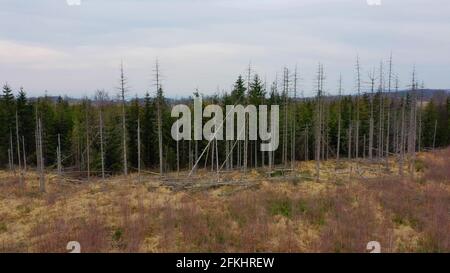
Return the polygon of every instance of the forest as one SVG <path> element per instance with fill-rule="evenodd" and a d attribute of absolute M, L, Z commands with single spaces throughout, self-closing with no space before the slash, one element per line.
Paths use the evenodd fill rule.
<path fill-rule="evenodd" d="M 5 169 L 21 172 L 29 168 L 36 168 L 39 172 L 52 171 L 75 175 L 80 178 L 102 177 L 146 170 L 161 174 L 196 168 L 209 168 L 213 171 L 236 169 L 247 171 L 247 168 L 274 167 L 289 169 L 297 161 L 315 160 L 318 177 L 321 161 L 331 159 L 367 159 L 379 162 L 393 156 L 400 165 L 400 172 L 406 171 L 417 152 L 443 147 L 450 144 L 450 96 L 448 92 L 428 90 L 420 83 L 413 70 L 406 86 L 400 86 L 390 59 L 364 76 L 358 58 L 355 71 L 355 90 L 342 90 L 342 77 L 339 83 L 325 83 L 324 66 L 319 64 L 314 84 L 316 97 L 305 97 L 298 87 L 299 74 L 296 69 L 284 68 L 272 83 L 267 83 L 249 67 L 247 75 L 238 75 L 231 90 L 211 95 L 202 95 L 196 90 L 191 97 L 177 100 L 164 97 L 164 87 L 159 78 L 159 67 L 157 62 L 155 85 L 144 97 L 128 97 L 128 90 L 126 72 L 122 65 L 118 75 L 118 89 L 109 93 L 104 90 L 98 90 L 90 97 L 75 100 L 67 97 L 48 97 L 29 98 L 24 88 L 14 89 L 5 82 L 2 90 L 0 116 L 0 165 Z M 181 103 L 193 106 L 192 96 L 202 96 L 204 105 L 252 104 L 257 106 L 263 104 L 280 106 L 280 146 L 276 152 L 259 152 L 259 141 L 176 141 L 172 139 L 170 131 L 175 118 L 170 116 L 172 106 Z M 389 160 L 385 160 L 388 169 Z"/>
<path fill-rule="evenodd" d="M 16 89 L 4 83 L 0 109 L 1 129 L 0 139 L 0 252 L 67 252 L 73 242 L 81 246 L 81 252 L 368 252 L 369 242 L 379 244 L 381 252 L 446 252 L 450 249 L 449 218 L 449 192 L 450 96 L 449 91 L 426 89 L 412 68 L 410 78 L 401 86 L 390 59 L 364 76 L 358 58 L 355 68 L 355 90 L 344 90 L 342 76 L 337 84 L 327 83 L 324 66 L 319 63 L 312 91 L 316 96 L 304 96 L 305 90 L 298 87 L 301 76 L 297 69 L 286 68 L 269 84 L 249 67 L 247 75 L 237 75 L 231 90 L 206 96 L 195 89 L 191 97 L 176 100 L 165 97 L 157 63 L 154 90 L 147 92 L 145 98 L 131 97 L 125 69 L 122 65 L 118 73 L 117 89 L 110 92 L 98 89 L 91 96 L 80 99 L 65 97 L 28 97 L 25 88 Z M 279 145 L 278 150 L 263 152 L 259 149 L 262 140 L 174 140 L 170 130 L 177 118 L 171 116 L 171 108 L 178 104 L 188 105 L 193 113 L 194 98 L 201 96 L 203 105 L 279 105 Z"/>

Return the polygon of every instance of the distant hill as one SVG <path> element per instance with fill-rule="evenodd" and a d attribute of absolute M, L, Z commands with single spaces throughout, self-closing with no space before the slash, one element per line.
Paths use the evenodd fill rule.
<path fill-rule="evenodd" d="M 421 89 L 416 91 L 418 96 L 423 95 L 423 100 L 427 101 L 430 100 L 434 97 L 438 97 L 443 96 L 450 94 L 450 89 Z M 165 98 L 169 104 L 187 102 L 191 99 L 188 97 L 184 98 L 177 99 L 169 98 Z M 80 103 L 84 100 L 81 98 L 72 98 L 74 97 L 63 96 L 64 100 L 68 101 L 70 105 L 71 104 L 75 104 Z M 407 94 L 411 90 L 402 90 L 395 92 L 391 92 L 390 95 L 395 97 L 399 96 L 403 96 Z M 47 96 L 47 98 L 54 102 L 58 101 L 59 96 Z M 36 101 L 37 99 L 43 97 L 32 97 L 28 100 L 32 101 Z M 333 99 L 338 97 L 332 94 L 332 96 L 327 97 Z M 144 98 L 139 98 L 140 103 L 144 103 Z M 315 97 L 313 97 L 306 97 L 311 99 Z M 128 101 L 132 100 L 134 98 L 130 98 Z M 356 94 L 352 94 L 353 97 Z M 387 95 L 387 92 L 384 93 Z"/>
<path fill-rule="evenodd" d="M 446 95 L 450 93 L 450 89 L 421 89 L 416 91 L 419 96 L 423 96 L 424 101 L 425 100 L 429 100 L 433 98 L 433 97 L 437 97 L 442 95 Z M 400 91 L 392 93 L 397 96 L 403 96 L 412 90 L 402 90 Z"/>

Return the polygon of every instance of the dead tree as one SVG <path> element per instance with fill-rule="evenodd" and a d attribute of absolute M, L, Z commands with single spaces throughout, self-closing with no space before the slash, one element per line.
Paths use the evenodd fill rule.
<path fill-rule="evenodd" d="M 315 116 L 315 149 L 316 171 L 316 180 L 319 181 L 320 179 L 320 160 L 321 160 L 320 156 L 321 154 L 322 126 L 321 121 L 322 123 L 322 109 L 321 104 L 322 104 L 321 100 L 322 94 L 322 81 L 323 77 L 322 72 L 323 74 L 322 66 L 320 63 L 319 66 L 317 78 L 317 92 Z"/>
<path fill-rule="evenodd" d="M 340 157 L 340 151 L 341 137 L 341 133 L 342 113 L 342 73 L 339 78 L 339 83 L 338 102 L 338 127 L 337 146 L 336 157 L 337 163 L 339 163 Z"/>
<path fill-rule="evenodd" d="M 15 170 L 14 159 L 14 154 L 13 141 L 13 137 L 12 130 L 10 127 L 10 155 L 11 169 L 14 173 L 14 175 L 16 174 Z"/>
<path fill-rule="evenodd" d="M 390 55 L 389 64 L 388 85 L 387 107 L 387 116 L 386 137 L 386 152 L 385 150 L 386 158 L 386 169 L 390 170 L 389 169 L 389 162 L 390 142 L 390 129 L 391 123 L 390 125 L 391 115 L 391 95 L 392 75 L 392 54 Z"/>
<path fill-rule="evenodd" d="M 89 124 L 89 101 L 90 100 L 86 99 L 85 119 L 86 133 L 86 151 L 87 169 L 87 179 L 89 182 L 90 178 L 90 138 L 89 129 L 90 131 Z"/>
<path fill-rule="evenodd" d="M 383 138 L 384 128 L 384 96 L 383 91 L 384 87 L 383 66 L 383 62 L 380 63 L 380 67 L 379 74 L 380 72 L 379 81 L 379 91 L 378 89 L 379 97 L 379 114 L 378 131 L 379 129 L 378 136 L 378 143 L 377 148 L 379 161 L 383 156 L 383 146 L 384 148 L 383 142 L 384 136 Z"/>
<path fill-rule="evenodd" d="M 353 128 L 351 120 L 349 126 L 347 133 L 348 145 L 348 159 L 350 162 L 352 155 L 352 129 L 353 131 L 352 126 Z"/>
<path fill-rule="evenodd" d="M 162 99 L 163 101 L 162 94 L 162 88 L 160 82 L 160 73 L 158 60 L 156 60 L 155 67 L 156 84 L 157 92 L 157 120 L 158 132 L 159 154 L 160 175 L 162 176 L 164 172 L 163 165 L 163 149 L 162 128 Z"/>
<path fill-rule="evenodd" d="M 294 169 L 294 164 L 296 160 L 296 112 L 297 106 L 296 108 L 297 102 L 297 87 L 298 75 L 297 66 L 295 67 L 294 76 L 294 81 L 293 92 L 294 90 L 293 101 L 294 99 L 292 110 L 291 108 L 292 113 L 291 118 L 291 164 L 291 169 Z"/>
<path fill-rule="evenodd" d="M 405 122 L 406 106 L 406 100 L 404 97 L 400 100 L 402 101 L 401 112 L 401 123 L 400 142 L 400 151 L 399 170 L 399 175 L 402 176 L 404 175 L 404 164 L 405 144 L 405 136 L 406 126 Z M 398 91 L 398 77 L 396 80 L 396 88 Z"/>
<path fill-rule="evenodd" d="M 104 129 L 103 112 L 106 100 L 108 99 L 108 93 L 103 90 L 97 90 L 95 97 L 95 99 L 98 105 L 99 123 L 99 129 L 100 145 L 100 149 L 101 171 L 102 179 L 104 182 L 105 178 L 105 160 L 104 155 L 105 157 L 104 148 Z"/>
<path fill-rule="evenodd" d="M 304 131 L 305 137 L 305 161 L 309 161 L 309 125 L 307 124 L 305 128 L 305 133 Z"/>
<path fill-rule="evenodd" d="M 24 136 L 22 136 L 22 144 L 23 156 L 24 168 L 24 172 L 28 171 L 27 170 L 27 163 L 26 156 L 25 143 Z"/>
<path fill-rule="evenodd" d="M 101 107 L 100 106 L 99 115 L 99 120 L 100 142 L 100 149 L 101 165 L 102 179 L 104 182 L 105 178 L 105 166 L 104 153 L 104 149 L 103 130 L 103 116 Z"/>
<path fill-rule="evenodd" d="M 283 162 L 284 168 L 287 168 L 287 162 L 288 154 L 287 156 L 288 150 L 288 120 L 289 106 L 288 99 L 289 79 L 289 71 L 286 67 L 284 70 L 283 86 L 284 110 L 284 118 L 283 149 Z"/>
<path fill-rule="evenodd" d="M 21 164 L 21 154 L 20 143 L 19 132 L 19 128 L 18 115 L 16 110 L 16 116 L 15 114 L 16 120 L 16 133 L 17 151 L 18 160 L 19 174 L 19 182 L 21 186 L 24 186 L 24 175 Z"/>
<path fill-rule="evenodd" d="M 180 169 L 179 152 L 179 142 L 178 138 L 179 130 L 178 124 L 179 126 L 179 122 L 177 119 L 176 123 L 177 131 L 176 149 L 176 154 L 177 160 L 176 158 L 177 166 L 177 177 L 179 174 Z"/>
<path fill-rule="evenodd" d="M 369 130 L 369 143 L 368 156 L 371 161 L 373 158 L 373 150 L 374 130 L 374 107 L 373 98 L 374 94 L 375 78 L 375 71 L 373 71 L 369 76 L 370 81 L 371 85 L 370 107 L 370 111 Z"/>
<path fill-rule="evenodd" d="M 244 151 L 243 160 L 244 160 L 243 164 L 244 174 L 247 172 L 247 168 L 248 152 L 248 119 L 246 114 L 245 117 L 245 125 L 244 134 L 245 138 L 244 143 Z M 251 71 L 251 63 L 249 63 L 247 79 L 247 91 L 248 93 L 250 89 Z"/>
<path fill-rule="evenodd" d="M 138 117 L 137 126 L 137 148 L 138 166 L 138 181 L 140 184 L 141 180 L 141 133 L 140 120 Z"/>
<path fill-rule="evenodd" d="M 418 137 L 418 151 L 420 154 L 422 147 L 422 119 L 423 101 L 423 95 L 424 89 L 425 87 L 423 82 L 420 88 L 420 98 L 418 113 L 418 133 L 417 131 Z"/>
<path fill-rule="evenodd" d="M 61 143 L 60 134 L 58 134 L 58 138 L 57 155 L 57 167 L 58 175 L 61 176 L 62 174 L 62 170 L 61 153 Z"/>
<path fill-rule="evenodd" d="M 416 107 L 417 109 L 416 102 L 416 75 L 415 70 L 413 70 L 412 79 L 410 97 L 409 113 L 408 134 L 408 167 L 410 175 L 413 179 L 414 175 L 414 167 L 416 147 Z"/>
<path fill-rule="evenodd" d="M 127 151 L 127 142 L 126 121 L 126 117 L 125 108 L 126 100 L 125 102 L 126 92 L 126 79 L 124 73 L 123 62 L 121 62 L 120 73 L 120 95 L 121 99 L 122 115 L 122 129 L 123 157 L 123 171 L 125 176 L 129 175 L 128 174 L 128 170 Z"/>
<path fill-rule="evenodd" d="M 39 149 L 39 130 L 38 132 L 39 126 L 39 122 L 38 117 L 39 119 L 38 112 L 38 104 L 36 104 L 35 111 L 35 122 L 36 126 L 35 131 L 35 138 L 36 162 L 36 170 L 37 174 L 39 171 L 40 162 Z"/>
<path fill-rule="evenodd" d="M 436 140 L 437 124 L 437 120 L 435 120 L 434 128 L 433 141 L 433 147 L 432 145 L 433 150 L 435 150 Z"/>
<path fill-rule="evenodd" d="M 11 155 L 11 149 L 8 149 L 8 163 L 9 171 L 12 172 L 12 168 Z"/>
<path fill-rule="evenodd" d="M 415 70 L 414 68 L 412 78 L 412 82 L 410 96 L 410 105 L 408 135 L 408 159 L 410 176 L 414 178 L 415 166 L 416 132 L 416 107 L 417 109 L 416 102 L 416 77 Z"/>
<path fill-rule="evenodd" d="M 360 67 L 359 56 L 357 56 L 356 70 L 357 76 L 357 86 L 356 107 L 356 122 L 355 127 L 356 125 L 355 132 L 355 148 L 356 158 L 360 157 L 359 156 L 359 137 L 360 117 L 360 105 L 361 85 L 361 69 Z"/>
<path fill-rule="evenodd" d="M 39 160 L 38 159 L 39 164 L 38 168 L 39 172 L 39 185 L 41 193 L 46 191 L 45 183 L 44 164 L 43 154 L 42 139 L 42 125 L 40 117 L 38 120 L 37 127 L 37 136 L 38 144 L 37 142 L 38 148 L 37 153 Z"/>

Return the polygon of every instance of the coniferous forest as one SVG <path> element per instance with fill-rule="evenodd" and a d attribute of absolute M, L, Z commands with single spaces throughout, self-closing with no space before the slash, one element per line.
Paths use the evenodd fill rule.
<path fill-rule="evenodd" d="M 315 96 L 304 96 L 305 89 L 299 88 L 301 75 L 297 69 L 284 68 L 274 82 L 263 80 L 250 66 L 247 75 L 237 75 L 231 89 L 212 95 L 205 95 L 196 90 L 188 97 L 177 100 L 165 97 L 164 83 L 159 78 L 160 68 L 157 62 L 155 83 L 144 97 L 131 96 L 127 74 L 122 63 L 118 71 L 117 88 L 111 91 L 99 90 L 84 98 L 54 97 L 28 97 L 25 89 L 3 84 L 0 111 L 1 126 L 0 157 L 0 196 L 5 202 L 0 203 L 0 252 L 307 252 L 448 252 L 450 248 L 448 200 L 450 125 L 450 95 L 448 91 L 427 89 L 412 68 L 410 79 L 399 79 L 394 71 L 392 57 L 365 77 L 358 58 L 354 76 L 355 88 L 347 91 L 342 87 L 343 75 L 337 83 L 326 82 L 326 69 L 318 64 L 311 91 Z M 194 98 L 202 96 L 203 107 L 210 105 L 279 105 L 279 147 L 273 152 L 260 152 L 261 140 L 173 140 L 171 130 L 176 118 L 171 117 L 171 108 L 178 104 L 186 104 L 193 111 Z"/>
<path fill-rule="evenodd" d="M 203 97 L 203 105 L 216 104 L 223 106 L 233 104 L 280 105 L 280 147 L 272 154 L 259 152 L 259 141 L 249 141 L 247 151 L 244 157 L 244 141 L 235 145 L 229 141 L 219 141 L 211 158 L 201 157 L 197 165 L 210 168 L 212 158 L 217 158 L 226 169 L 242 169 L 245 160 L 248 167 L 255 168 L 268 166 L 270 161 L 273 166 L 287 166 L 296 161 L 364 158 L 374 160 L 395 156 L 398 161 L 405 160 L 408 151 L 427 151 L 450 144 L 450 96 L 448 92 L 426 89 L 412 73 L 410 79 L 404 79 L 402 87 L 392 68 L 392 63 L 387 62 L 387 69 L 383 72 L 383 67 L 363 78 L 358 64 L 355 74 L 356 84 L 355 90 L 343 90 L 339 83 L 325 83 L 324 69 L 320 64 L 315 81 L 315 97 L 303 97 L 304 90 L 297 88 L 299 75 L 295 70 L 283 69 L 283 77 L 270 83 L 264 82 L 256 72 L 250 71 L 248 75 L 238 75 L 231 90 Z M 2 89 L 0 119 L 0 165 L 6 169 L 14 169 L 22 165 L 32 169 L 39 165 L 41 159 L 45 170 L 56 170 L 81 173 L 80 177 L 111 175 L 138 171 L 138 167 L 163 173 L 191 169 L 206 146 L 209 153 L 208 141 L 174 141 L 169 133 L 176 118 L 171 118 L 171 106 L 182 103 L 193 106 L 192 96 L 201 96 L 196 90 L 190 98 L 175 100 L 164 97 L 164 85 L 160 82 L 143 97 L 131 97 L 128 91 L 126 73 L 122 68 L 119 72 L 119 88 L 113 91 L 97 90 L 91 96 L 79 99 L 64 97 L 48 97 L 28 98 L 25 87 L 13 87 L 5 83 Z M 160 133 L 162 143 L 158 143 Z"/>

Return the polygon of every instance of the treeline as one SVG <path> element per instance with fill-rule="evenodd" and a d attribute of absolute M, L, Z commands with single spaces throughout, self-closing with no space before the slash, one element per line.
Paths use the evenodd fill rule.
<path fill-rule="evenodd" d="M 176 119 L 170 116 L 171 106 L 182 102 L 193 107 L 192 97 L 177 101 L 167 100 L 164 95 L 162 86 L 158 81 L 154 95 L 147 93 L 144 98 L 127 99 L 126 79 L 122 68 L 118 100 L 114 99 L 105 91 L 96 91 L 95 95 L 75 104 L 66 98 L 60 97 L 56 100 L 46 96 L 30 100 L 22 88 L 16 92 L 7 84 L 3 85 L 0 106 L 0 166 L 11 169 L 34 167 L 42 159 L 46 169 L 78 172 L 88 176 L 100 176 L 103 171 L 109 174 L 127 173 L 142 169 L 166 172 L 182 169 L 191 170 L 197 162 L 197 168 L 226 169 L 281 165 L 288 167 L 292 162 L 300 160 L 321 160 L 345 158 L 364 158 L 376 160 L 410 151 L 412 140 L 414 152 L 450 145 L 450 96 L 446 93 L 438 93 L 430 100 L 424 100 L 423 89 L 413 76 L 408 92 L 398 92 L 398 80 L 390 72 L 386 76 L 382 71 L 377 78 L 374 71 L 367 79 L 363 79 L 357 66 L 357 91 L 345 92 L 339 83 L 332 97 L 325 92 L 323 67 L 319 66 L 316 82 L 316 98 L 304 98 L 298 88 L 298 76 L 296 70 L 284 69 L 282 78 L 269 84 L 263 82 L 257 73 L 238 77 L 231 91 L 202 98 L 205 105 L 212 103 L 224 106 L 229 104 L 280 105 L 280 145 L 277 151 L 270 153 L 259 152 L 259 141 L 214 141 L 208 145 L 208 141 L 174 141 L 171 136 L 171 126 Z M 38 145 L 40 135 L 42 144 Z M 196 91 L 193 96 L 200 96 Z"/>

